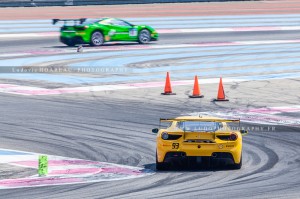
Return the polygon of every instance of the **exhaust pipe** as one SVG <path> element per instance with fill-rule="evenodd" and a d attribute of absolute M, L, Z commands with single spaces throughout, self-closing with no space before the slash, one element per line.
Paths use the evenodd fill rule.
<path fill-rule="evenodd" d="M 212 153 L 212 157 L 215 158 L 217 157 L 217 153 Z"/>

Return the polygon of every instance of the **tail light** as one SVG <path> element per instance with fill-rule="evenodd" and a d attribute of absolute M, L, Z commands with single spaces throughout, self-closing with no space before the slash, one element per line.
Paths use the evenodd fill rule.
<path fill-rule="evenodd" d="M 167 132 L 163 132 L 161 135 L 162 139 L 166 140 L 170 137 L 169 136 Z"/>
<path fill-rule="evenodd" d="M 231 133 L 230 136 L 230 140 L 233 141 L 237 140 L 238 136 L 236 133 Z"/>
<path fill-rule="evenodd" d="M 75 29 L 78 30 L 84 30 L 90 27 L 88 26 L 76 26 Z"/>

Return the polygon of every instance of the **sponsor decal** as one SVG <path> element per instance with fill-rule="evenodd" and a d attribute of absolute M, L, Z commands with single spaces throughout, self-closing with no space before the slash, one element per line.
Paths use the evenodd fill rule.
<path fill-rule="evenodd" d="M 108 35 L 111 36 L 115 35 L 116 34 L 116 30 L 114 29 L 113 29 L 109 31 Z"/>
<path fill-rule="evenodd" d="M 134 29 L 130 29 L 129 32 L 129 36 L 133 37 L 136 36 L 137 36 L 138 31 L 136 30 L 138 29 L 132 28 Z"/>

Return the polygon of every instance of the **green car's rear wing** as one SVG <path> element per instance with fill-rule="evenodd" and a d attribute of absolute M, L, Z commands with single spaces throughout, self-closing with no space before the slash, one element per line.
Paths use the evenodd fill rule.
<path fill-rule="evenodd" d="M 160 118 L 160 122 L 167 122 L 180 121 L 178 122 L 185 121 L 195 121 L 210 122 L 227 122 L 225 123 L 230 122 L 240 122 L 240 119 L 213 119 L 203 118 L 191 119 L 187 119 L 171 118 Z"/>
<path fill-rule="evenodd" d="M 75 22 L 73 23 L 75 24 L 79 23 L 80 24 L 84 23 L 86 20 L 86 18 L 81 18 L 79 19 L 52 19 L 52 23 L 54 26 L 57 22 L 61 21 L 65 22 L 63 23 L 66 24 L 66 22 L 71 21 Z"/>

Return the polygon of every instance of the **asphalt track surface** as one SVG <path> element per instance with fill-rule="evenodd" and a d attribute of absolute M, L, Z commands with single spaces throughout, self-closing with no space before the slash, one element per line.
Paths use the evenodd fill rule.
<path fill-rule="evenodd" d="M 300 39 L 299 31 L 268 31 L 264 32 L 240 32 L 218 33 L 214 32 L 208 33 L 203 33 L 169 34 L 161 34 L 159 40 L 159 41 L 151 43 L 151 45 L 174 44 L 189 44 L 205 42 L 220 42 L 243 41 L 249 41 L 278 40 L 283 39 L 287 40 L 292 39 Z M 4 47 L 0 49 L 0 52 L 4 53 L 13 52 L 20 50 L 29 50 L 38 49 L 42 50 L 49 49 L 55 49 L 68 48 L 68 47 L 60 43 L 58 37 L 33 38 L 8 38 L 0 42 L 2 46 Z"/>
<path fill-rule="evenodd" d="M 264 81 L 256 83 L 242 83 L 230 89 L 231 95 L 237 98 L 226 104 L 220 104 L 188 99 L 184 93 L 188 88 L 184 87 L 175 89 L 178 95 L 162 97 L 159 95 L 160 89 L 148 89 L 133 93 L 129 93 L 125 91 L 115 92 L 96 93 L 85 95 L 72 95 L 52 97 L 20 97 L 2 94 L 1 99 L 2 110 L 6 113 L 1 115 L 1 147 L 58 155 L 144 167 L 155 170 L 155 135 L 150 133 L 150 129 L 158 125 L 158 117 L 166 117 L 198 111 L 207 111 L 239 108 L 244 107 L 259 107 L 267 103 L 274 106 L 282 105 L 288 99 L 290 104 L 298 102 L 300 96 L 291 94 L 299 88 L 299 81 Z M 13 190 L 1 190 L 1 196 L 5 198 L 172 198 L 225 198 L 237 197 L 242 198 L 299 198 L 299 129 L 284 127 L 276 127 L 276 131 L 266 132 L 252 132 L 244 139 L 243 166 L 242 170 L 229 170 L 207 169 L 159 172 L 149 177 L 131 180 L 77 185 L 52 186 L 36 188 L 25 188 Z M 272 93 L 274 88 L 273 84 L 278 84 L 283 82 L 296 85 L 288 91 L 282 87 L 276 88 L 281 91 L 275 96 L 262 99 L 258 95 L 254 96 L 248 90 L 259 89 L 261 93 Z M 217 85 L 212 84 L 206 89 L 213 90 Z M 282 98 L 276 97 L 282 94 Z"/>
<path fill-rule="evenodd" d="M 280 80 L 268 80 L 228 83 L 225 88 L 230 101 L 226 103 L 214 103 L 209 100 L 216 95 L 217 84 L 208 84 L 204 86 L 205 98 L 200 100 L 189 99 L 187 95 L 191 90 L 191 86 L 179 86 L 174 89 L 177 95 L 173 96 L 161 96 L 162 88 L 153 88 L 130 90 L 96 92 L 49 96 L 28 96 L 14 95 L 1 93 L 0 101 L 1 113 L 0 118 L 1 132 L 1 148 L 6 148 L 41 153 L 142 167 L 155 170 L 155 135 L 151 133 L 151 129 L 158 126 L 158 117 L 169 117 L 196 112 L 226 111 L 230 110 L 299 105 L 300 93 L 299 95 L 300 81 L 298 77 Z M 253 131 L 244 137 L 243 166 L 241 170 L 230 170 L 218 168 L 185 169 L 181 170 L 176 168 L 170 171 L 158 172 L 151 176 L 129 180 L 106 182 L 16 189 L 12 190 L 0 190 L 1 198 L 214 198 L 299 198 L 300 192 L 299 168 L 300 164 L 300 146 L 299 127 L 275 126 L 276 130 L 268 131 Z M 203 42 L 243 41 L 279 39 L 300 39 L 296 31 L 277 31 L 273 32 L 222 33 L 164 34 L 155 45 Z M 1 48 L 1 53 L 21 50 L 40 49 L 45 48 L 49 49 L 66 48 L 54 38 L 40 39 L 27 38 L 22 40 L 9 41 L 0 41 L 6 49 Z M 299 118 L 299 113 L 285 114 L 293 118 Z M 253 126 L 249 123 L 244 125 Z"/>

